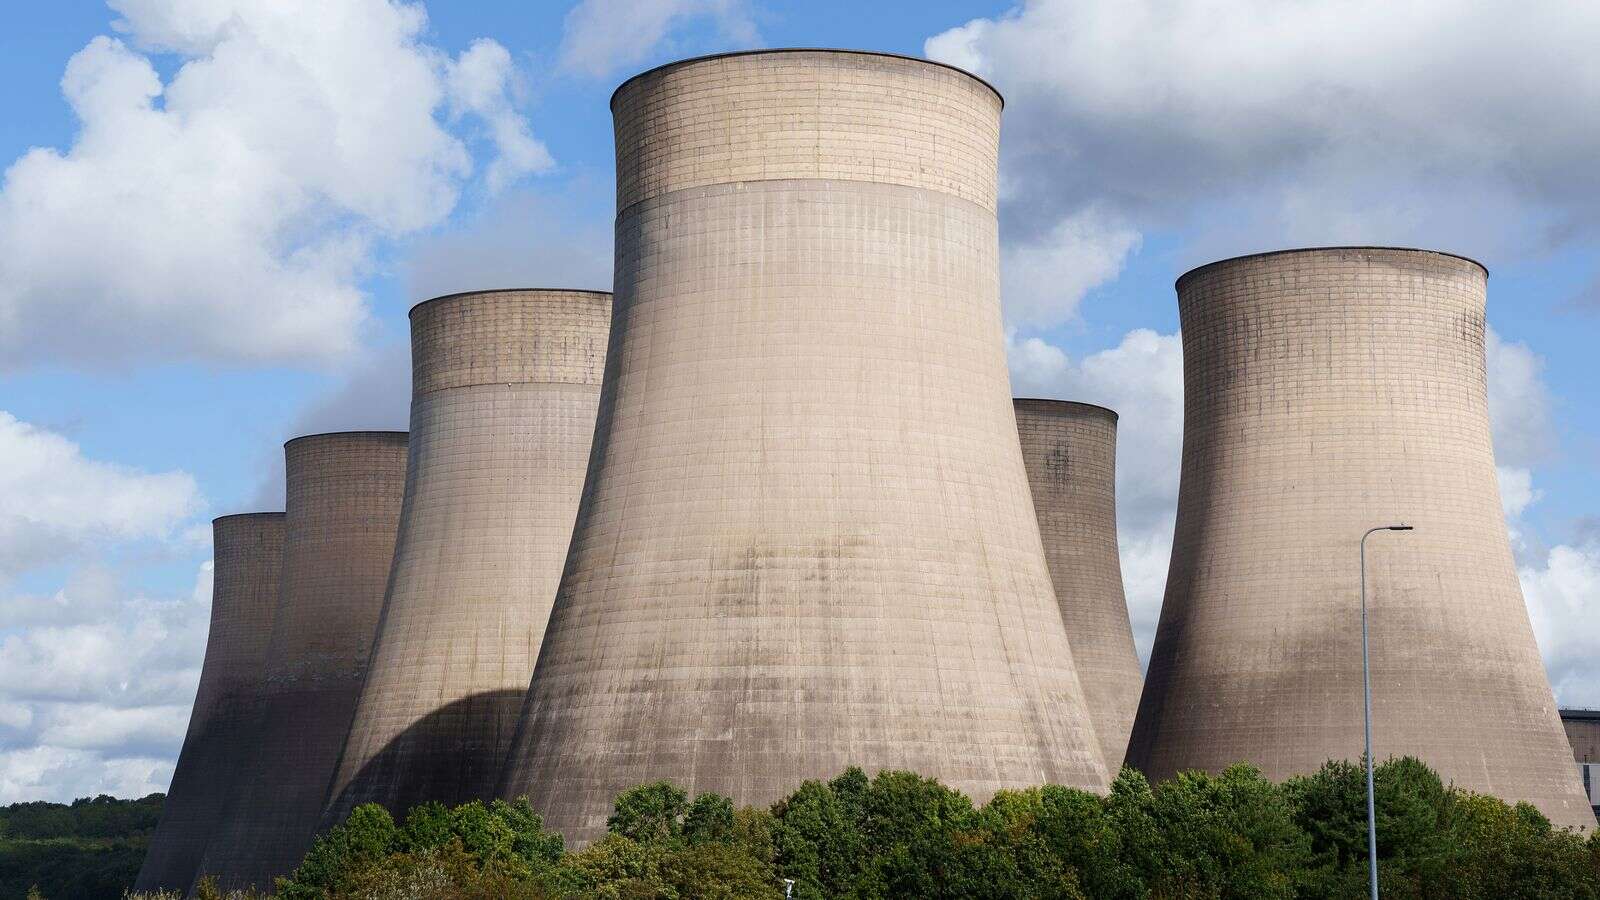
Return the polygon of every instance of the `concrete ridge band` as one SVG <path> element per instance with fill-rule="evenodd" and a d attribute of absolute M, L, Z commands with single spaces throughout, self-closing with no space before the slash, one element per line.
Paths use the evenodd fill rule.
<path fill-rule="evenodd" d="M 1280 249 L 1244 254 L 1213 261 L 1193 268 L 1180 275 L 1174 282 L 1175 289 L 1180 289 L 1185 281 L 1203 271 L 1221 265 L 1260 258 L 1291 254 L 1342 251 L 1386 251 L 1413 254 L 1428 254 L 1453 258 L 1470 263 L 1482 270 L 1486 279 L 1490 274 L 1487 266 L 1473 258 L 1454 252 L 1422 248 L 1380 245 L 1332 245 Z"/>
<path fill-rule="evenodd" d="M 593 289 L 524 287 L 498 288 L 462 291 L 436 296 L 416 303 L 408 310 L 408 318 L 414 317 L 420 308 L 439 302 L 471 296 L 518 293 L 545 294 L 570 294 L 611 297 L 613 292 Z"/>
<path fill-rule="evenodd" d="M 711 194 L 723 194 L 742 193 L 748 185 L 792 184 L 797 185 L 812 184 L 849 185 L 853 187 L 865 187 L 876 190 L 922 192 L 970 206 L 986 215 L 995 215 L 997 210 L 972 199 L 934 187 L 878 181 L 812 176 L 792 177 L 751 177 L 711 184 L 696 185 L 650 194 L 617 209 L 614 220 L 618 223 L 639 214 L 636 210 L 689 194 L 704 196 Z"/>
<path fill-rule="evenodd" d="M 410 435 L 408 431 L 396 430 L 348 430 L 306 434 L 297 436 L 285 441 L 283 446 L 286 448 L 291 444 L 309 439 L 345 436 L 401 437 Z"/>
<path fill-rule="evenodd" d="M 634 82 L 670 69 L 693 64 L 745 56 L 810 53 L 869 56 L 908 61 L 947 69 L 967 77 L 980 84 L 994 94 L 1004 109 L 1005 99 L 1002 93 L 989 81 L 961 67 L 931 59 L 884 51 L 828 47 L 783 47 L 730 51 L 708 54 L 672 61 L 647 69 L 628 78 L 619 84 L 610 97 L 608 107 L 615 112 L 617 98 L 621 91 Z"/>
<path fill-rule="evenodd" d="M 1013 403 L 1036 404 L 1047 407 L 1068 408 L 1107 414 L 1114 422 L 1120 418 L 1118 412 L 1106 406 L 1080 401 L 1053 398 L 1013 397 Z"/>

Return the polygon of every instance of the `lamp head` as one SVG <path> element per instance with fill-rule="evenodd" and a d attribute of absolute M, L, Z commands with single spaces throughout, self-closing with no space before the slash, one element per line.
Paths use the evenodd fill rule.
<path fill-rule="evenodd" d="M 1414 530 L 1413 526 L 1405 524 L 1388 526 L 1386 530 L 1397 531 L 1409 531 Z"/>

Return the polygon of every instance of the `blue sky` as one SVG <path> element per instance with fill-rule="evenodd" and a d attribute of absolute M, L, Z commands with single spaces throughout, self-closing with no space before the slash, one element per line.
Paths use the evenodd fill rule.
<path fill-rule="evenodd" d="M 1400 13 L 1378 1 L 1291 4 L 1243 0 L 1222 9 L 1194 0 L 860 3 L 739 0 L 584 0 L 576 3 L 194 0 L 68 0 L 11 7 L 0 24 L 0 79 L 9 86 L 0 123 L 0 583 L 0 801 L 163 788 L 180 742 L 204 645 L 211 516 L 281 505 L 281 441 L 306 431 L 405 426 L 407 308 L 435 293 L 501 286 L 609 287 L 612 168 L 608 94 L 628 74 L 677 57 L 752 46 L 842 46 L 930 56 L 978 70 L 1007 94 L 1001 239 L 1015 391 L 1105 403 L 1122 412 L 1121 537 L 1130 604 L 1144 649 L 1158 612 L 1176 493 L 1181 377 L 1173 278 L 1207 260 L 1283 246 L 1375 242 L 1456 250 L 1489 265 L 1492 403 L 1503 494 L 1537 633 L 1562 702 L 1600 706 L 1600 419 L 1593 353 L 1600 336 L 1600 128 L 1587 111 L 1600 106 L 1600 14 L 1573 6 L 1425 0 Z"/>

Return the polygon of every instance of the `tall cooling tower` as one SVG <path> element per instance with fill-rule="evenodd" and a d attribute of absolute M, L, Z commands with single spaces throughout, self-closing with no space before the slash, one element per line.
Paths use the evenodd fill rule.
<path fill-rule="evenodd" d="M 209 633 L 200 680 L 186 735 L 161 816 L 134 888 L 138 892 L 185 891 L 192 882 L 206 846 L 221 819 L 226 801 L 240 785 L 239 759 L 257 738 L 250 727 L 264 687 L 267 647 L 279 594 L 285 528 L 283 513 L 265 512 L 225 516 L 213 520 L 213 587 Z"/>
<path fill-rule="evenodd" d="M 1120 767 L 1140 695 L 1142 678 L 1124 594 L 1117 540 L 1115 501 L 1117 413 L 1100 406 L 1059 400 L 1017 399 L 1014 404 L 1022 450 L 1047 561 L 1074 658 L 1108 771 L 1113 774 Z"/>
<path fill-rule="evenodd" d="M 454 804 L 492 796 L 516 725 L 565 560 L 591 445 L 610 320 L 610 293 L 544 290 L 511 290 L 450 295 L 420 304 L 412 310 L 413 394 L 406 494 L 390 583 L 369 672 L 332 791 L 324 824 L 337 824 L 359 803 L 378 802 L 399 814 L 425 799 Z"/>
<path fill-rule="evenodd" d="M 1329 758 L 1360 758 L 1363 735 L 1358 543 L 1365 529 L 1395 523 L 1415 525 L 1414 533 L 1378 532 L 1367 544 L 1367 579 L 1371 615 L 1375 756 L 1415 755 L 1461 787 L 1538 805 L 1557 824 L 1592 826 L 1518 585 L 1497 488 L 1487 409 L 1484 337 L 1486 272 L 1475 262 L 1448 254 L 1398 249 L 1334 248 L 1279 252 L 1222 261 L 1189 272 L 1177 282 L 1184 345 L 1185 425 L 1179 509 L 1165 600 L 1128 758 L 1153 779 L 1191 768 L 1215 770 L 1240 760 L 1257 764 L 1273 779 L 1312 771 Z"/>
<path fill-rule="evenodd" d="M 404 489 L 407 435 L 403 432 L 349 432 L 300 437 L 286 443 L 286 506 L 282 585 L 267 656 L 267 687 L 260 704 L 258 730 L 249 772 L 225 814 L 223 825 L 201 864 L 201 874 L 215 874 L 224 888 L 254 884 L 264 888 L 297 865 L 313 837 L 358 697 L 374 637 L 393 554 Z"/>
<path fill-rule="evenodd" d="M 616 303 L 592 457 L 573 541 L 501 793 L 527 796 L 550 823 L 579 845 L 601 833 L 615 793 L 657 778 L 759 804 L 848 766 L 912 768 L 985 799 L 998 788 L 1050 781 L 1102 790 L 1107 780 L 1046 568 L 1011 407 L 997 288 L 996 157 L 1001 99 L 988 85 L 960 71 L 921 60 L 839 51 L 772 51 L 696 59 L 655 69 L 625 83 L 613 96 L 618 162 Z"/>

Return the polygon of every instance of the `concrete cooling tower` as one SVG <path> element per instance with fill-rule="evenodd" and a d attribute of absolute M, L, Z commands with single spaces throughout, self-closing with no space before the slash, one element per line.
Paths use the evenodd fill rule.
<path fill-rule="evenodd" d="M 202 861 L 201 874 L 215 874 L 224 889 L 252 884 L 266 888 L 297 865 L 314 835 L 365 674 L 391 564 L 404 489 L 407 435 L 403 432 L 353 432 L 305 436 L 286 443 L 286 506 L 282 585 L 267 655 L 267 686 L 260 703 L 258 732 L 248 772 L 224 815 L 223 825 Z"/>
<path fill-rule="evenodd" d="M 984 799 L 998 788 L 1052 782 L 1103 790 L 1107 779 L 1045 563 L 1012 414 L 997 287 L 996 162 L 1001 98 L 982 81 L 943 65 L 874 53 L 778 50 L 698 59 L 657 68 L 625 83 L 612 98 L 618 158 L 615 307 L 594 447 L 570 553 L 501 793 L 524 796 L 577 845 L 599 835 L 618 791 L 657 778 L 757 805 L 850 766 L 913 769 Z"/>
<path fill-rule="evenodd" d="M 265 684 L 265 663 L 272 622 L 279 594 L 285 528 L 283 513 L 266 512 L 224 516 L 213 521 L 214 566 L 210 626 L 200 680 L 186 735 L 162 813 L 134 888 L 137 892 L 184 891 L 191 885 L 206 847 L 220 820 L 227 800 L 237 788 L 240 779 L 239 760 L 257 739 L 251 727 Z"/>
<path fill-rule="evenodd" d="M 1071 642 L 1072 653 L 1109 774 L 1115 774 L 1121 765 L 1143 683 L 1124 594 L 1117 540 L 1115 502 L 1116 412 L 1095 405 L 1047 399 L 1016 399 L 1014 404 L 1023 456 L 1054 589 Z"/>
<path fill-rule="evenodd" d="M 589 455 L 610 323 L 610 293 L 546 290 L 513 290 L 461 294 L 434 299 L 412 308 L 413 392 L 407 485 L 393 568 L 370 667 L 326 811 L 325 826 L 339 823 L 359 803 L 378 802 L 398 814 L 427 799 L 452 804 L 492 797 L 514 731 L 562 571 Z"/>
<path fill-rule="evenodd" d="M 1189 272 L 1177 282 L 1184 348 L 1185 426 L 1179 507 L 1166 594 L 1128 759 L 1153 779 L 1247 760 L 1275 779 L 1312 771 L 1327 759 L 1360 759 L 1363 737 L 1358 541 L 1367 529 L 1399 522 L 1415 526 L 1413 533 L 1378 532 L 1367 543 L 1367 581 L 1371 620 L 1375 756 L 1415 755 L 1460 787 L 1535 804 L 1558 825 L 1594 826 L 1539 656 L 1516 575 L 1498 492 L 1487 407 L 1485 360 L 1485 269 L 1468 259 L 1428 251 L 1333 247 L 1264 254 L 1217 262 Z"/>

